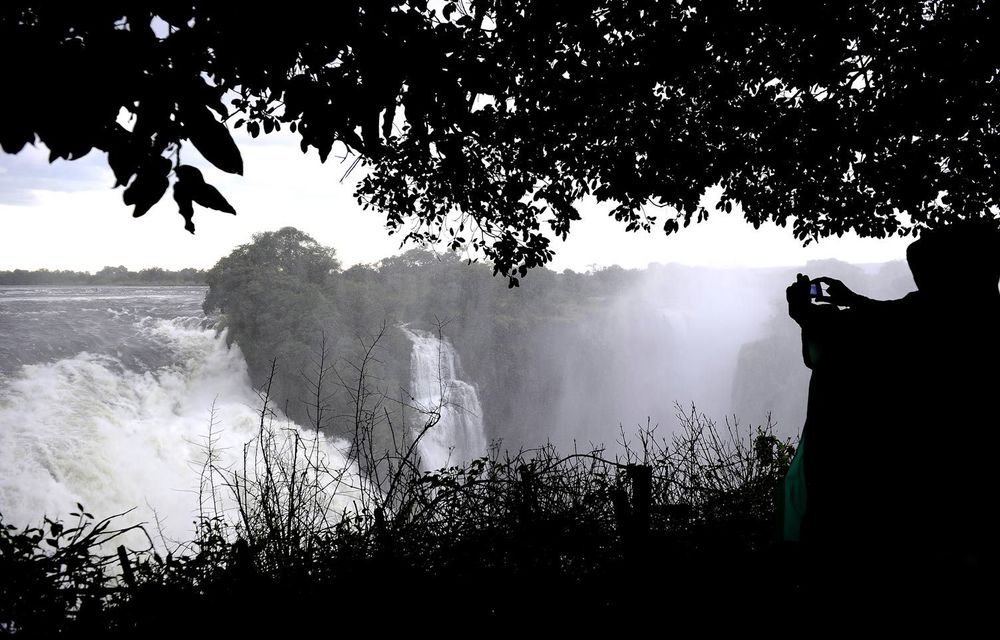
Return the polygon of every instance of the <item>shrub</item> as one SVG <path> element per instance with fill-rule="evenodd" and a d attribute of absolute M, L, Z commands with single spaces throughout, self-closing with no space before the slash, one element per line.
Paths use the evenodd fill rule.
<path fill-rule="evenodd" d="M 201 477 L 202 504 L 193 540 L 163 553 L 152 548 L 106 553 L 107 544 L 127 530 L 110 530 L 111 518 L 96 522 L 81 509 L 72 528 L 47 519 L 43 528 L 0 531 L 0 630 L 40 635 L 99 629 L 106 635 L 206 633 L 320 631 L 334 624 L 411 627 L 432 611 L 446 612 L 451 623 L 545 619 L 554 615 L 614 615 L 671 602 L 680 607 L 718 602 L 722 588 L 735 589 L 740 603 L 760 603 L 794 587 L 777 555 L 774 498 L 794 451 L 790 443 L 775 438 L 770 424 L 747 429 L 733 419 L 721 426 L 694 410 L 677 409 L 678 428 L 667 437 L 649 423 L 628 438 L 624 429 L 616 456 L 601 448 L 560 454 L 553 446 L 509 452 L 496 442 L 485 456 L 465 465 L 422 472 L 416 443 L 440 420 L 440 407 L 422 412 L 417 427 L 393 424 L 386 394 L 366 376 L 364 359 L 354 386 L 355 433 L 337 461 L 324 456 L 320 446 L 328 358 L 321 348 L 315 375 L 306 378 L 312 397 L 313 436 L 283 424 L 271 405 L 270 382 L 262 389 L 258 436 L 245 446 L 240 468 L 219 467 L 211 419 Z M 392 447 L 380 448 L 377 433 L 391 433 Z"/>

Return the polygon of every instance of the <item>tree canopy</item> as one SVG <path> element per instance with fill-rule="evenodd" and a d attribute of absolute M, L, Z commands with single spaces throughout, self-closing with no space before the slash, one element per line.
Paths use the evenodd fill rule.
<path fill-rule="evenodd" d="M 700 202 L 707 189 L 720 186 L 719 211 L 738 205 L 749 222 L 788 224 L 803 242 L 852 230 L 866 237 L 908 233 L 961 218 L 995 216 L 997 205 L 1000 93 L 996 3 L 928 0 L 907 3 L 847 0 L 479 0 L 428 3 L 417 0 L 342 0 L 332 5 L 289 1 L 278 8 L 251 11 L 225 3 L 118 1 L 93 4 L 6 2 L 0 10 L 0 80 L 7 96 L 0 145 L 9 154 L 40 140 L 54 159 L 76 159 L 95 149 L 105 152 L 127 205 L 140 217 L 170 189 L 191 232 L 195 204 L 232 213 L 233 209 L 196 168 L 181 164 L 180 151 L 189 142 L 219 171 L 242 173 L 242 158 L 228 127 L 245 127 L 253 137 L 288 128 L 325 161 L 338 143 L 369 166 L 357 189 L 358 200 L 385 214 L 390 230 L 416 241 L 446 241 L 454 248 L 471 248 L 493 261 L 495 271 L 515 278 L 552 259 L 551 236 L 565 237 L 578 217 L 578 202 L 586 196 L 615 203 L 612 214 L 630 230 L 660 227 L 668 234 L 710 215 Z"/>

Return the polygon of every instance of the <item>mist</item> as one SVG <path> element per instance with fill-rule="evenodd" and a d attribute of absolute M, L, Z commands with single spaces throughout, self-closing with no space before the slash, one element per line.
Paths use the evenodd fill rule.
<path fill-rule="evenodd" d="M 799 268 L 727 269 L 661 264 L 637 271 L 613 267 L 583 273 L 536 270 L 513 290 L 482 265 L 417 250 L 370 265 L 342 270 L 306 269 L 317 254 L 289 256 L 281 269 L 260 260 L 249 269 L 223 261 L 207 274 L 210 287 L 20 286 L 7 286 L 0 297 L 0 428 L 9 461 L 0 488 L 0 510 L 20 520 L 81 501 L 110 512 L 156 502 L 182 530 L 191 512 L 199 443 L 207 433 L 212 412 L 229 419 L 228 434 L 250 434 L 256 393 L 268 382 L 272 361 L 277 371 L 271 390 L 273 404 L 292 424 L 313 424 L 302 394 L 321 334 L 326 336 L 338 376 L 352 381 L 361 347 L 384 325 L 368 370 L 372 395 L 380 395 L 388 426 L 375 435 L 379 446 L 390 447 L 401 426 L 416 435 L 438 404 L 442 408 L 420 447 L 424 470 L 467 462 L 485 454 L 490 442 L 510 451 L 552 444 L 565 451 L 604 445 L 612 453 L 646 424 L 668 437 L 678 425 L 678 408 L 745 425 L 771 424 L 780 437 L 795 438 L 803 425 L 809 372 L 802 362 L 798 327 L 787 315 L 783 291 L 799 272 L 837 277 L 858 292 L 874 298 L 898 298 L 915 287 L 903 262 L 858 266 L 835 261 L 813 262 Z M 331 438 L 351 438 L 354 414 L 349 388 L 326 389 L 332 417 L 318 426 Z M 107 461 L 124 448 L 118 467 Z M 135 482 L 135 469 L 148 470 Z"/>
<path fill-rule="evenodd" d="M 518 406 L 491 414 L 491 401 L 483 404 L 492 437 L 507 437 L 531 447 L 549 440 L 564 446 L 576 443 L 615 446 L 623 431 L 627 435 L 648 422 L 668 434 L 676 422 L 677 409 L 695 409 L 718 421 L 730 420 L 746 424 L 772 424 L 781 436 L 797 436 L 804 421 L 809 371 L 802 362 L 798 326 L 788 317 L 783 291 L 799 272 L 836 277 L 858 292 L 873 298 L 895 299 L 915 289 L 904 262 L 857 266 L 835 261 L 821 261 L 797 267 L 764 269 L 727 269 L 664 265 L 630 271 L 612 268 L 581 277 L 588 278 L 616 278 L 620 283 L 604 299 L 590 301 L 588 312 L 572 321 L 549 319 L 528 336 L 530 358 L 510 371 L 522 383 L 513 390 Z M 494 404 L 506 405 L 503 398 L 492 398 Z"/>

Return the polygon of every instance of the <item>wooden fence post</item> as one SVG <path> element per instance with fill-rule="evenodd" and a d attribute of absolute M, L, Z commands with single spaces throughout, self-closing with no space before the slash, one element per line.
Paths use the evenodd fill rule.
<path fill-rule="evenodd" d="M 134 572 L 130 564 L 125 546 L 120 544 L 117 548 L 117 553 L 122 569 L 122 575 L 126 585 L 130 588 L 135 588 L 136 582 Z"/>
<path fill-rule="evenodd" d="M 637 535 L 644 535 L 649 532 L 651 523 L 650 519 L 652 496 L 652 468 L 646 465 L 630 465 L 625 469 L 632 486 L 632 514 L 633 526 Z"/>

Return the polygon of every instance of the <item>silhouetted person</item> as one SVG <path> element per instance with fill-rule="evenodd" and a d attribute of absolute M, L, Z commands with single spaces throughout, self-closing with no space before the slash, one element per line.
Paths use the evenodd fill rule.
<path fill-rule="evenodd" d="M 998 389 L 1000 295 L 996 286 L 1000 277 L 1000 240 L 995 223 L 967 222 L 928 232 L 908 247 L 907 260 L 919 290 L 897 301 L 875 301 L 859 296 L 835 279 L 819 278 L 828 290 L 815 304 L 809 296 L 810 279 L 801 275 L 787 291 L 790 314 L 802 327 L 804 361 L 812 370 L 803 447 L 808 502 L 801 535 L 810 563 L 811 590 L 832 607 L 838 602 L 920 600 L 925 608 L 961 604 L 974 608 L 976 599 L 985 595 L 987 578 L 996 566 L 991 520 L 996 484 L 991 464 L 997 442 L 992 400 Z"/>
<path fill-rule="evenodd" d="M 996 582 L 997 556 L 993 521 L 998 486 L 994 461 L 998 445 L 995 401 L 1000 385 L 997 367 L 1000 356 L 1000 236 L 995 223 L 978 221 L 952 225 L 926 234 L 908 248 L 907 256 L 918 288 L 919 313 L 913 329 L 925 338 L 917 344 L 923 352 L 911 354 L 906 365 L 913 370 L 907 377 L 913 410 L 912 417 L 920 437 L 907 441 L 914 489 L 905 492 L 904 519 L 921 525 L 914 553 L 926 562 L 927 571 L 922 573 L 918 563 L 910 583 L 969 601 L 988 595 L 988 586 Z"/>
<path fill-rule="evenodd" d="M 885 388 L 884 384 L 899 384 L 891 369 L 898 364 L 898 352 L 885 334 L 910 301 L 877 302 L 854 296 L 847 288 L 834 279 L 818 279 L 813 282 L 801 274 L 787 292 L 790 316 L 801 325 L 803 360 L 811 370 L 806 420 L 802 435 L 807 501 L 801 532 L 807 563 L 807 585 L 817 601 L 832 606 L 842 604 L 854 607 L 868 596 L 858 591 L 858 572 L 863 569 L 874 574 L 871 556 L 884 532 L 874 525 L 880 501 L 885 501 L 878 487 L 885 462 L 881 454 L 890 439 L 882 424 L 887 411 L 877 402 L 882 395 L 890 404 L 900 393 Z M 828 284 L 827 294 L 813 302 L 810 285 Z"/>

